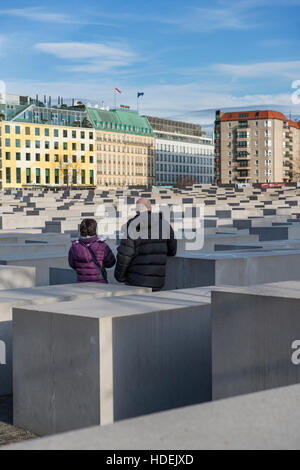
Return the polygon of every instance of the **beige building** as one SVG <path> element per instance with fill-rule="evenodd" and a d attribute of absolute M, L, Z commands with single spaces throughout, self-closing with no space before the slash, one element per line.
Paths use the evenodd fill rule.
<path fill-rule="evenodd" d="M 92 123 L 96 133 L 97 178 L 97 187 L 101 188 L 106 187 L 113 187 L 120 188 L 133 185 L 138 186 L 152 186 L 155 182 L 155 139 L 153 131 L 147 119 L 137 113 L 120 109 L 109 111 L 93 108 L 87 108 L 89 118 Z"/>
<path fill-rule="evenodd" d="M 281 113 L 274 111 L 252 111 L 225 113 L 217 110 L 215 124 L 215 173 L 216 183 L 228 184 L 285 182 L 296 181 L 300 179 L 300 123 L 290 120 Z"/>

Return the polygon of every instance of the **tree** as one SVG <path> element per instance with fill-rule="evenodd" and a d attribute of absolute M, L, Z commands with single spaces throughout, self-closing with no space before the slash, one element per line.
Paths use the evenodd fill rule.
<path fill-rule="evenodd" d="M 4 113 L 0 113 L 0 121 L 5 120 L 5 116 L 6 117 Z"/>
<path fill-rule="evenodd" d="M 184 176 L 180 176 L 176 182 L 175 185 L 176 188 L 184 188 L 188 186 L 192 186 L 196 183 L 195 182 L 191 177 L 187 175 L 182 175 Z"/>

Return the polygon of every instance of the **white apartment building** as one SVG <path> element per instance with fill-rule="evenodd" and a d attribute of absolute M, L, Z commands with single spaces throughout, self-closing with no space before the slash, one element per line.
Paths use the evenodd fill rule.
<path fill-rule="evenodd" d="M 214 183 L 214 147 L 211 139 L 206 136 L 200 125 L 147 116 L 156 137 L 156 183 L 159 185 L 173 185 L 181 179 L 186 177 L 191 181 L 198 183 L 210 184 Z"/>

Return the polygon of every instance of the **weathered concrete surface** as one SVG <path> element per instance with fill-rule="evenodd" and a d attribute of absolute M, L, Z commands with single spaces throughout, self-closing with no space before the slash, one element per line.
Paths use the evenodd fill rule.
<path fill-rule="evenodd" d="M 28 288 L 21 288 L 13 290 L 0 291 L 0 340 L 5 348 L 5 364 L 0 364 L 0 396 L 12 394 L 12 309 L 17 306 L 32 305 L 42 305 L 54 302 L 64 302 L 73 300 L 85 300 L 87 303 L 91 299 L 95 298 L 135 294 L 139 294 L 151 292 L 151 289 L 118 285 L 108 285 L 92 283 L 77 284 Z"/>
<path fill-rule="evenodd" d="M 225 288 L 214 290 L 212 294 L 212 375 L 213 399 L 218 399 L 283 386 L 300 383 L 300 366 L 293 363 L 292 359 L 293 353 L 297 354 L 294 342 L 299 341 L 298 348 L 300 352 L 300 281 L 294 281 L 245 287 Z M 282 269 L 280 264 L 277 269 Z"/>
<path fill-rule="evenodd" d="M 6 447 L 2 450 L 113 450 L 254 450 L 300 450 L 300 385 L 289 387 L 237 397 L 205 404 L 182 408 L 123 421 L 106 426 L 100 426 L 30 441 Z"/>
<path fill-rule="evenodd" d="M 219 252 L 205 253 L 191 252 L 168 259 L 166 273 L 166 282 L 163 290 L 183 289 L 193 287 L 215 285 L 217 286 L 226 284 L 239 286 L 244 285 L 254 285 L 260 283 L 267 283 L 298 279 L 300 279 L 300 250 L 282 250 L 261 252 L 252 250 L 248 252 Z"/>
<path fill-rule="evenodd" d="M 36 272 L 34 267 L 8 266 L 0 266 L 0 291 L 12 289 L 17 289 L 23 287 L 29 288 L 35 286 L 36 280 Z"/>
<path fill-rule="evenodd" d="M 196 293 L 176 291 L 163 293 L 100 299 L 94 300 L 51 304 L 45 307 L 23 308 L 13 309 L 14 330 L 13 358 L 14 424 L 42 435 L 49 434 L 99 424 L 105 424 L 125 418 L 210 400 L 211 396 L 211 355 L 210 306 L 206 291 L 203 296 Z"/>

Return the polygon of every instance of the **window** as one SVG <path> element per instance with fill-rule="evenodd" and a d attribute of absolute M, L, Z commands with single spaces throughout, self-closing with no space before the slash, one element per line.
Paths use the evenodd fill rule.
<path fill-rule="evenodd" d="M 50 169 L 46 169 L 45 172 L 45 180 L 46 184 L 50 184 Z"/>
<path fill-rule="evenodd" d="M 18 152 L 16 154 L 16 160 L 21 160 L 21 154 L 22 153 Z"/>
<path fill-rule="evenodd" d="M 54 129 L 54 137 L 59 137 L 59 133 L 58 129 Z"/>
<path fill-rule="evenodd" d="M 30 128 L 29 127 L 25 127 L 25 133 L 26 135 L 30 135 Z"/>
<path fill-rule="evenodd" d="M 68 137 L 68 131 L 67 130 L 63 130 L 63 137 L 66 138 Z"/>
<path fill-rule="evenodd" d="M 65 169 L 63 171 L 63 181 L 66 186 L 68 183 L 68 171 L 69 170 Z"/>
<path fill-rule="evenodd" d="M 85 163 L 85 156 L 81 156 L 81 163 Z"/>
<path fill-rule="evenodd" d="M 31 154 L 30 153 L 26 153 L 26 161 L 30 161 L 31 159 Z"/>
<path fill-rule="evenodd" d="M 89 151 L 94 151 L 94 147 L 93 144 L 90 144 L 89 147 Z"/>
<path fill-rule="evenodd" d="M 93 137 L 93 132 L 89 132 L 89 139 L 91 139 L 92 141 Z"/>
<path fill-rule="evenodd" d="M 85 132 L 83 131 L 81 131 L 81 139 L 84 139 L 85 137 Z"/>
<path fill-rule="evenodd" d="M 40 161 L 40 153 L 37 153 L 35 157 L 36 157 L 36 161 Z"/>
<path fill-rule="evenodd" d="M 30 140 L 26 140 L 25 146 L 27 147 L 25 148 L 30 148 Z"/>
<path fill-rule="evenodd" d="M 21 147 L 21 143 L 20 139 L 16 139 L 16 147 L 19 148 Z"/>
<path fill-rule="evenodd" d="M 92 170 L 90 170 L 90 184 L 93 185 L 94 183 L 94 171 Z"/>
<path fill-rule="evenodd" d="M 16 126 L 15 128 L 15 132 L 16 134 L 20 134 L 20 126 Z"/>
<path fill-rule="evenodd" d="M 5 125 L 5 132 L 6 134 L 10 134 L 10 125 Z"/>
<path fill-rule="evenodd" d="M 41 180 L 40 174 L 40 170 L 38 167 L 36 170 L 36 184 L 40 184 Z"/>
<path fill-rule="evenodd" d="M 76 138 L 76 131 L 73 130 L 72 133 L 72 138 Z"/>
<path fill-rule="evenodd" d="M 6 183 L 11 183 L 11 168 L 6 168 Z"/>
<path fill-rule="evenodd" d="M 75 150 L 76 152 L 77 147 L 76 143 L 72 143 L 72 150 Z"/>
<path fill-rule="evenodd" d="M 81 184 L 85 185 L 84 184 L 86 183 L 85 176 L 85 170 L 82 170 L 81 173 Z"/>
<path fill-rule="evenodd" d="M 55 175 L 55 184 L 59 184 L 59 169 L 55 169 L 55 173 L 54 171 Z"/>
<path fill-rule="evenodd" d="M 77 172 L 76 170 L 72 170 L 72 182 L 73 184 L 77 184 Z"/>
<path fill-rule="evenodd" d="M 76 163 L 76 155 L 73 155 L 72 158 L 72 162 L 75 163 Z"/>
<path fill-rule="evenodd" d="M 54 142 L 54 149 L 59 149 L 59 143 L 58 142 Z"/>
<path fill-rule="evenodd" d="M 40 136 L 40 129 L 39 128 L 35 128 L 35 136 Z"/>
<path fill-rule="evenodd" d="M 66 155 L 63 156 L 63 160 L 66 164 L 68 161 L 68 156 Z"/>
<path fill-rule="evenodd" d="M 50 145 L 49 141 L 45 141 L 45 149 L 50 149 Z"/>
<path fill-rule="evenodd" d="M 59 156 L 60 155 L 56 154 L 54 156 L 54 162 L 58 162 L 59 160 Z"/>
<path fill-rule="evenodd" d="M 81 144 L 81 151 L 85 151 L 85 144 Z"/>
<path fill-rule="evenodd" d="M 29 184 L 31 183 L 31 170 L 32 169 L 28 168 L 26 170 L 26 183 Z"/>
<path fill-rule="evenodd" d="M 10 147 L 10 140 L 11 139 L 7 138 L 5 140 L 5 145 L 6 147 Z"/>
<path fill-rule="evenodd" d="M 11 160 L 11 153 L 10 152 L 6 152 L 5 155 L 6 160 Z"/>
<path fill-rule="evenodd" d="M 45 136 L 49 137 L 50 133 L 49 134 L 49 129 L 47 128 L 45 128 Z"/>
<path fill-rule="evenodd" d="M 35 141 L 35 148 L 40 148 L 40 141 Z"/>
<path fill-rule="evenodd" d="M 69 143 L 65 142 L 63 144 L 63 150 L 68 150 L 68 144 Z"/>
<path fill-rule="evenodd" d="M 45 161 L 49 162 L 50 160 L 50 155 L 49 154 L 45 154 Z"/>
<path fill-rule="evenodd" d="M 16 183 L 20 184 L 21 182 L 21 168 L 16 168 Z"/>

